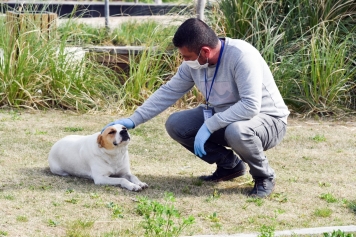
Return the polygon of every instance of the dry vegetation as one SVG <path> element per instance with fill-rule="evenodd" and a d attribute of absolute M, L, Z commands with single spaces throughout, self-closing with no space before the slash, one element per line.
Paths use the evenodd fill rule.
<path fill-rule="evenodd" d="M 270 198 L 262 200 L 248 198 L 246 194 L 252 186 L 250 174 L 232 181 L 216 184 L 199 182 L 196 177 L 214 171 L 215 167 L 204 163 L 182 148 L 169 138 L 164 129 L 165 113 L 131 131 L 132 141 L 130 145 L 131 169 L 141 180 L 148 183 L 150 187 L 142 192 L 136 193 L 114 187 L 94 185 L 93 181 L 72 177 L 60 177 L 51 174 L 48 168 L 47 155 L 53 143 L 64 136 L 71 134 L 91 134 L 100 130 L 106 123 L 116 119 L 119 115 L 91 114 L 75 114 L 70 112 L 56 111 L 1 110 L 0 118 L 0 236 L 143 236 L 142 217 L 135 212 L 138 198 L 143 197 L 164 203 L 164 192 L 172 192 L 176 199 L 174 206 L 181 212 L 183 217 L 193 215 L 196 222 L 182 234 L 187 235 L 226 233 L 243 233 L 258 232 L 263 225 L 273 227 L 277 230 L 325 226 L 350 225 L 356 223 L 356 122 L 354 118 L 343 121 L 329 121 L 290 119 L 287 135 L 281 145 L 267 152 L 271 164 L 277 174 L 277 184 L 275 192 Z"/>

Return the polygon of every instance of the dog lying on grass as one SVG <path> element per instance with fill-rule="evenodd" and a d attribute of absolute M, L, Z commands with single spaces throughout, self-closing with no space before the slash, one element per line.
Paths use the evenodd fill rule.
<path fill-rule="evenodd" d="M 132 191 L 141 191 L 149 186 L 145 183 L 140 181 L 135 175 L 131 174 L 128 150 L 128 144 L 130 140 L 130 136 L 126 128 L 123 125 L 118 124 L 108 127 L 101 133 L 99 132 L 88 136 L 74 135 L 67 136 L 61 139 L 54 144 L 50 151 L 48 159 L 51 172 L 61 176 L 66 176 L 70 175 L 92 179 L 96 185 L 117 185 Z"/>

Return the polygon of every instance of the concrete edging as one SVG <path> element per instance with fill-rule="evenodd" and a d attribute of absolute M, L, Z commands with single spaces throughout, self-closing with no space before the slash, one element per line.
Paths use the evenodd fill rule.
<path fill-rule="evenodd" d="M 348 226 L 338 226 L 324 227 L 308 228 L 291 230 L 279 231 L 274 232 L 274 236 L 286 236 L 299 235 L 297 236 L 303 235 L 320 234 L 327 233 L 331 233 L 334 231 L 340 230 L 344 232 L 356 232 L 356 225 L 352 225 Z M 259 233 L 252 233 L 248 234 L 235 234 L 229 235 L 225 234 L 219 235 L 196 235 L 190 237 L 213 237 L 211 236 L 218 237 L 257 237 L 261 234 Z"/>

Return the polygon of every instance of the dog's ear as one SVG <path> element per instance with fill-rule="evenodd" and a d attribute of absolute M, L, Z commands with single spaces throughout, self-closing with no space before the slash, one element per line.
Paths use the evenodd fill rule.
<path fill-rule="evenodd" d="M 99 147 L 103 147 L 104 143 L 103 145 L 104 140 L 103 142 L 103 138 L 102 134 L 99 134 L 97 138 L 97 142 L 99 146 Z"/>

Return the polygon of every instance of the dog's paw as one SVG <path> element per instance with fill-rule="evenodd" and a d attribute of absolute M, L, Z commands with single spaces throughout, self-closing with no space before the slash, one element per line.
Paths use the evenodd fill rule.
<path fill-rule="evenodd" d="M 133 184 L 133 183 L 128 187 L 126 187 L 128 190 L 138 192 L 143 190 L 144 189 L 140 186 L 136 184 Z"/>
<path fill-rule="evenodd" d="M 148 185 L 146 183 L 142 182 L 138 183 L 139 186 L 143 189 L 149 188 L 148 187 Z"/>

